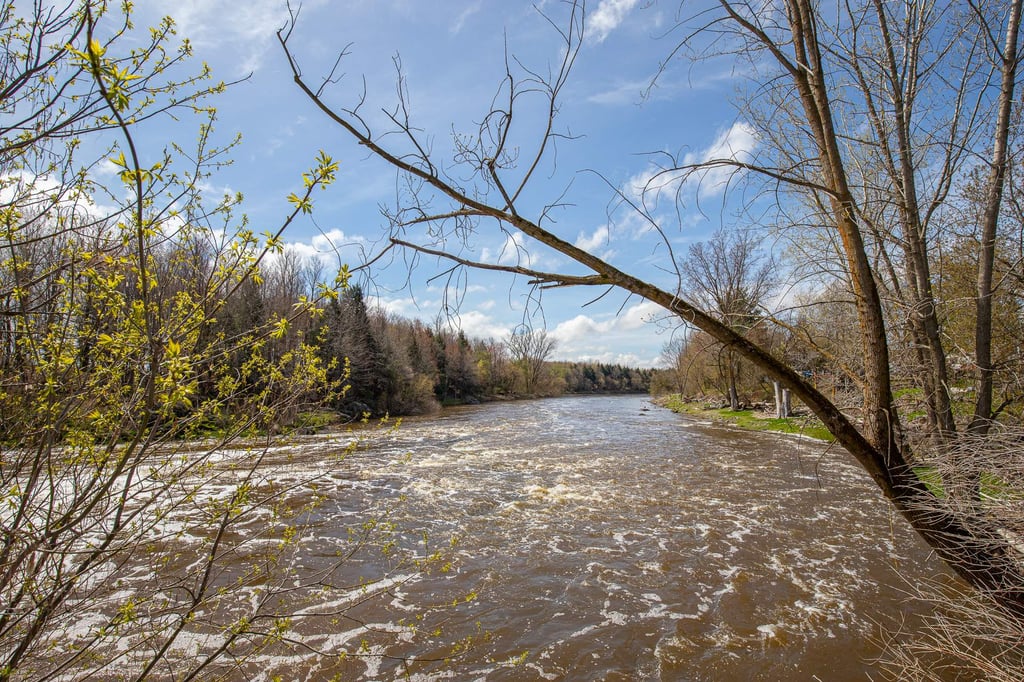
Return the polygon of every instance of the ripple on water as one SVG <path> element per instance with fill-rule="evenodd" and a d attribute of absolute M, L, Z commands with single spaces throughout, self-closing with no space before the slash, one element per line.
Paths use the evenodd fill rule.
<path fill-rule="evenodd" d="M 906 575 L 937 570 L 926 551 L 900 526 L 892 527 L 887 510 L 868 480 L 842 453 L 803 441 L 703 426 L 659 410 L 641 411 L 641 398 L 571 398 L 537 403 L 505 403 L 455 410 L 438 419 L 410 419 L 383 443 L 348 456 L 332 491 L 342 508 L 355 492 L 365 504 L 385 492 L 405 495 L 390 517 L 404 527 L 459 537 L 454 571 L 444 576 L 409 577 L 394 591 L 400 598 L 366 620 L 385 631 L 414 604 L 452 593 L 477 592 L 478 598 L 448 615 L 443 629 L 453 637 L 482 628 L 489 636 L 448 665 L 421 663 L 407 671 L 412 679 L 692 679 L 865 679 L 877 649 L 871 641 L 876 622 L 905 611 L 894 563 Z M 401 638 L 382 652 L 391 657 L 443 655 L 445 650 L 404 649 Z M 389 677 L 398 669 L 385 657 L 365 669 L 364 678 Z"/>

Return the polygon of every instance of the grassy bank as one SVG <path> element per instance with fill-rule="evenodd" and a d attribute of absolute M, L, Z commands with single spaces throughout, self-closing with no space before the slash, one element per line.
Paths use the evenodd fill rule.
<path fill-rule="evenodd" d="M 816 418 L 806 416 L 783 418 L 766 417 L 765 413 L 748 410 L 733 411 L 727 408 L 723 409 L 710 408 L 705 403 L 698 401 L 687 401 L 678 395 L 656 397 L 654 402 L 675 412 L 692 416 L 699 419 L 729 424 L 748 430 L 777 432 L 804 436 L 815 439 L 830 442 L 834 440 L 832 436 Z"/>

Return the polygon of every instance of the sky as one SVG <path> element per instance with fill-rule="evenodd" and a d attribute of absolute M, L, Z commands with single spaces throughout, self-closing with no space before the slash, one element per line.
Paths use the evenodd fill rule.
<path fill-rule="evenodd" d="M 703 182 L 644 195 L 666 239 L 616 198 L 616 190 L 635 201 L 664 153 L 691 161 L 724 155 L 741 157 L 756 148 L 757 138 L 730 104 L 735 85 L 733 66 L 720 60 L 688 61 L 673 58 L 654 80 L 681 36 L 673 28 L 678 3 L 643 0 L 591 0 L 587 6 L 585 37 L 556 116 L 556 130 L 565 135 L 540 166 L 520 204 L 524 217 L 538 219 L 547 204 L 559 203 L 548 226 L 565 239 L 605 257 L 618 268 L 672 290 L 676 285 L 667 243 L 677 256 L 727 220 L 723 178 L 710 175 Z M 169 14 L 194 47 L 196 59 L 210 64 L 217 78 L 239 82 L 215 99 L 220 136 L 242 135 L 232 165 L 210 178 L 211 192 L 242 192 L 243 208 L 256 232 L 274 228 L 289 211 L 286 195 L 301 188 L 301 177 L 321 148 L 341 163 L 336 183 L 317 197 L 313 219 L 289 227 L 284 240 L 301 255 L 320 258 L 330 271 L 343 262 L 353 267 L 380 250 L 388 225 L 380 210 L 396 200 L 396 175 L 323 115 L 296 87 L 275 33 L 289 18 L 284 0 L 253 0 L 243 3 L 214 0 L 140 2 L 139 24 Z M 490 108 L 505 71 L 507 51 L 514 69 L 546 74 L 556 67 L 564 51 L 557 28 L 565 28 L 567 4 L 553 0 L 308 0 L 302 4 L 291 45 L 306 78 L 318 85 L 344 50 L 346 54 L 326 97 L 335 106 L 353 105 L 365 89 L 367 121 L 379 131 L 388 123 L 383 113 L 396 103 L 396 63 L 401 64 L 412 123 L 440 160 L 451 154 L 453 134 L 474 132 Z M 558 341 L 553 358 L 649 367 L 658 365 L 663 348 L 679 327 L 653 305 L 621 292 L 567 287 L 536 292 L 523 278 L 497 272 L 467 271 L 448 278 L 449 264 L 421 256 L 410 273 L 409 254 L 391 253 L 359 278 L 372 302 L 405 317 L 456 325 L 470 337 L 500 339 L 522 323 L 544 329 Z M 517 234 L 482 228 L 468 238 L 461 255 L 488 263 L 519 263 L 543 270 L 582 273 L 579 266 Z M 544 120 L 534 97 L 517 114 L 518 147 L 524 159 L 534 147 Z"/>

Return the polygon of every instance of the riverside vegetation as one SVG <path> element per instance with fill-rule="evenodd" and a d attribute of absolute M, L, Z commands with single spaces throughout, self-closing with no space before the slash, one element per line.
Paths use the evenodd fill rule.
<path fill-rule="evenodd" d="M 656 396 L 654 402 L 673 411 L 696 418 L 722 422 L 734 425 L 740 428 L 757 431 L 770 431 L 806 437 L 829 442 L 834 440 L 831 434 L 813 416 L 805 415 L 780 418 L 772 416 L 768 411 L 736 410 L 726 407 L 719 407 L 704 401 L 687 399 L 680 395 Z"/>
<path fill-rule="evenodd" d="M 322 504 L 327 471 L 278 478 L 268 463 L 288 463 L 289 451 L 275 438 L 327 409 L 354 418 L 385 411 L 416 412 L 445 401 L 566 390 L 624 390 L 644 386 L 643 371 L 543 363 L 552 349 L 542 331 L 523 329 L 498 342 L 473 341 L 444 326 L 373 317 L 347 268 L 326 274 L 288 254 L 284 231 L 315 213 L 315 197 L 337 177 L 338 161 L 321 151 L 283 199 L 280 221 L 256 231 L 240 213 L 241 196 L 211 196 L 209 181 L 228 159 L 235 140 L 217 133 L 215 100 L 230 85 L 216 81 L 169 19 L 136 28 L 131 3 L 79 0 L 19 7 L 3 0 L 0 7 L 0 511 L 0 679 L 55 679 L 73 676 L 198 679 L 253 668 L 264 653 L 302 646 L 305 621 L 350 622 L 354 602 L 384 595 L 410 571 L 447 570 L 445 551 L 431 542 L 410 542 L 382 508 L 352 518 Z M 352 140 L 353 148 L 392 166 L 409 192 L 386 210 L 385 247 L 449 259 L 455 267 L 505 270 L 541 287 L 615 287 L 659 305 L 674 324 L 696 328 L 672 357 L 677 381 L 703 355 L 733 408 L 741 400 L 745 372 L 784 385 L 867 471 L 881 493 L 964 582 L 953 594 L 914 586 L 939 603 L 927 647 L 903 652 L 898 675 L 927 679 L 951 666 L 963 677 L 1016 680 L 1024 668 L 1024 570 L 1021 509 L 1024 299 L 1021 252 L 1019 41 L 1022 2 L 853 2 L 828 12 L 809 0 L 762 4 L 722 0 L 693 17 L 683 3 L 667 52 L 675 56 L 737 58 L 737 110 L 760 145 L 754 157 L 657 156 L 648 189 L 676 186 L 723 171 L 733 174 L 738 224 L 679 255 L 659 208 L 610 184 L 609 192 L 646 225 L 656 263 L 631 273 L 553 233 L 549 212 L 572 205 L 558 186 L 546 205 L 532 189 L 553 163 L 554 143 L 583 143 L 560 128 L 564 90 L 585 40 L 584 2 L 558 3 L 550 69 L 508 59 L 478 117 L 480 128 L 446 146 L 425 143 L 408 116 L 376 131 L 360 116 L 366 101 L 336 72 L 309 84 L 299 65 L 296 14 L 278 35 L 299 96 Z M 556 272 L 473 261 L 464 240 L 477 229 L 522 236 L 525 249 L 561 257 L 528 261 L 576 264 Z M 414 605 L 398 636 L 415 639 L 437 630 L 442 606 Z M 313 572 L 303 560 L 322 524 L 346 529 L 323 550 L 331 560 Z M 757 263 L 749 247 L 770 236 L 791 259 L 770 269 Z M 778 267 L 796 282 L 813 282 L 794 302 L 774 295 Z M 346 567 L 362 552 L 373 554 L 372 573 L 353 580 Z M 401 86 L 384 111 L 411 111 Z M 332 656 L 369 655 L 357 639 Z M 505 104 L 541 112 L 535 120 L 500 109 Z M 742 227 L 756 230 L 758 242 L 728 236 Z M 177 125 L 154 138 L 150 125 L 159 120 Z M 789 310 L 770 310 L 772 299 L 796 304 Z"/>

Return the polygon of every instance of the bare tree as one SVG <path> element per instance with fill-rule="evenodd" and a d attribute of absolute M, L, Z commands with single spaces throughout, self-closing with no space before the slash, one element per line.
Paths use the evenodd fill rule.
<path fill-rule="evenodd" d="M 856 111 L 865 100 L 835 94 L 836 78 L 851 71 L 850 56 L 877 53 L 882 74 L 901 74 L 889 93 L 915 87 L 906 77 L 941 68 L 932 102 L 959 106 L 953 119 L 971 121 L 971 136 L 957 135 L 939 155 L 955 166 L 964 158 L 953 149 L 978 150 L 981 139 L 999 140 L 1000 127 L 978 115 L 993 91 L 1012 100 L 1014 80 L 1005 79 L 993 89 L 969 67 L 975 54 L 993 54 L 988 34 L 979 44 L 974 22 L 952 37 L 958 47 L 923 56 L 911 68 L 886 56 L 921 44 L 912 34 L 900 36 L 899 50 L 891 37 L 845 32 L 867 26 L 866 16 L 881 22 L 894 7 L 908 12 L 904 26 L 914 27 L 916 2 L 843 4 L 838 21 L 809 0 L 762 3 L 721 1 L 696 17 L 687 36 L 708 38 L 764 69 L 764 79 L 751 84 L 751 96 L 778 113 L 776 130 L 764 130 L 767 152 L 760 160 L 724 158 L 690 164 L 680 161 L 666 164 L 664 177 L 697 178 L 711 171 L 729 170 L 766 180 L 782 211 L 808 206 L 808 223 L 817 223 L 836 247 L 857 315 L 862 395 L 862 420 L 852 418 L 787 364 L 688 297 L 655 285 L 643 274 L 631 274 L 565 240 L 548 227 L 548 212 L 561 198 L 527 216 L 523 193 L 555 142 L 558 102 L 580 48 L 584 27 L 583 4 L 571 3 L 560 37 L 559 60 L 549 77 L 509 64 L 492 107 L 475 135 L 459 137 L 456 155 L 446 164 L 431 154 L 431 146 L 413 123 L 403 91 L 388 117 L 393 129 L 377 131 L 363 114 L 364 98 L 349 106 L 331 103 L 329 87 L 339 82 L 337 70 L 313 86 L 302 71 L 290 40 L 294 23 L 278 34 L 298 88 L 319 110 L 369 152 L 394 167 L 408 190 L 387 214 L 392 228 L 391 244 L 450 259 L 456 265 L 525 275 L 540 288 L 576 286 L 617 287 L 653 302 L 704 332 L 790 389 L 864 467 L 888 499 L 947 563 L 971 584 L 1017 614 L 1024 615 L 1024 575 L 1003 532 L 991 518 L 944 504 L 918 475 L 894 397 L 888 305 L 880 283 L 886 278 L 884 256 L 893 256 L 855 182 L 864 180 L 847 145 L 864 137 Z M 589 272 L 582 275 L 478 262 L 465 256 L 460 238 L 471 230 L 507 230 L 564 255 Z M 908 214 L 899 238 L 907 241 L 903 267 L 921 286 L 908 300 L 919 317 L 910 324 L 923 335 L 937 398 L 935 419 L 942 424 L 942 348 L 931 345 L 931 303 L 919 250 L 926 245 L 920 221 Z M 885 111 L 880 120 L 907 116 L 873 145 L 897 141 L 897 174 L 905 181 L 936 134 L 953 129 L 949 122 L 919 121 L 905 104 Z M 513 154 L 515 114 L 528 97 L 541 98 L 550 115 L 532 140 L 520 138 Z M 887 196 L 896 210 L 912 212 L 909 183 Z M 1017 11 L 1007 13 L 998 32 L 1016 36 Z M 927 215 L 941 207 L 945 195 L 939 190 L 927 207 L 917 209 Z M 830 37 L 856 36 L 848 51 L 832 45 Z M 1004 73 L 1016 59 L 1015 46 L 1000 67 Z M 927 31 L 943 31 L 949 22 L 926 23 Z M 958 62 L 966 77 L 949 79 Z M 672 253 L 671 240 L 664 238 L 665 251 Z"/>
<path fill-rule="evenodd" d="M 721 228 L 706 242 L 699 242 L 691 245 L 688 256 L 679 264 L 685 294 L 727 326 L 740 334 L 745 334 L 762 318 L 761 309 L 775 286 L 774 266 L 770 259 L 758 250 L 759 239 L 749 232 L 727 231 Z M 728 398 L 732 410 L 739 410 L 740 402 L 736 387 L 739 358 L 728 347 L 725 351 L 725 369 Z"/>
<path fill-rule="evenodd" d="M 724 371 L 722 359 L 725 352 L 722 346 L 705 333 L 698 330 L 689 330 L 684 334 L 679 334 L 664 347 L 662 359 L 669 366 L 673 379 L 674 391 L 686 397 L 706 397 L 711 390 L 716 390 L 723 395 L 728 395 L 728 377 Z"/>
<path fill-rule="evenodd" d="M 978 261 L 977 301 L 976 306 L 976 344 L 975 353 L 978 376 L 977 397 L 974 414 L 969 429 L 974 433 L 985 434 L 993 417 L 992 323 L 994 290 L 993 277 L 996 258 L 996 244 L 1009 156 L 1008 145 L 1012 118 L 1015 114 L 1013 107 L 1018 64 L 1021 58 L 1019 42 L 1022 3 L 1018 0 L 1008 3 L 1008 15 L 1005 20 L 1006 29 L 1002 46 L 998 43 L 1000 28 L 995 19 L 979 4 L 971 3 L 972 9 L 978 17 L 980 27 L 986 39 L 993 42 L 991 46 L 1001 78 L 996 105 L 998 113 L 995 124 L 981 227 L 981 250 Z"/>
<path fill-rule="evenodd" d="M 513 363 L 518 370 L 523 383 L 523 393 L 532 395 L 539 388 L 544 376 L 545 364 L 555 350 L 557 343 L 555 339 L 549 336 L 545 330 L 536 330 L 522 327 L 513 330 L 504 342 Z"/>

